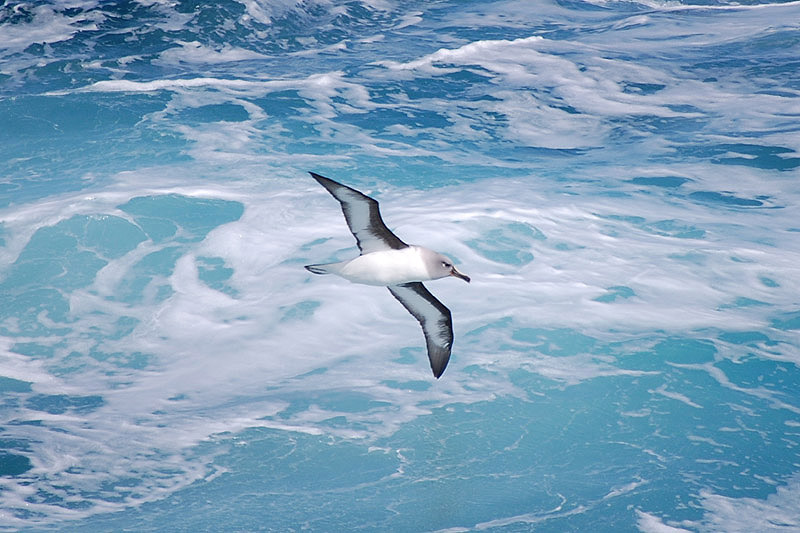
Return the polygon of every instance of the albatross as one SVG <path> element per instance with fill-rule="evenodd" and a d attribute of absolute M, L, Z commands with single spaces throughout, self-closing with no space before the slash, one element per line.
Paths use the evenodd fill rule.
<path fill-rule="evenodd" d="M 453 339 L 451 311 L 431 294 L 421 282 L 453 276 L 470 283 L 470 278 L 457 270 L 450 258 L 425 247 L 406 244 L 387 228 L 381 217 L 377 201 L 357 190 L 310 171 L 311 176 L 319 183 L 339 202 L 347 224 L 356 241 L 361 255 L 349 260 L 333 263 L 306 265 L 306 269 L 315 274 L 334 274 L 355 283 L 387 287 L 389 291 L 421 325 L 425 337 L 430 365 L 434 375 L 437 379 L 442 375 L 450 358 Z"/>

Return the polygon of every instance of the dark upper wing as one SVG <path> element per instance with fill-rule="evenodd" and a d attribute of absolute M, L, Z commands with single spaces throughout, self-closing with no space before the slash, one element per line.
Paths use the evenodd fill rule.
<path fill-rule="evenodd" d="M 417 319 L 422 327 L 426 341 L 429 359 L 434 376 L 438 378 L 442 375 L 449 361 L 453 340 L 452 320 L 450 311 L 426 289 L 419 281 L 388 287 L 393 296 Z"/>
<path fill-rule="evenodd" d="M 391 249 L 401 249 L 408 246 L 392 233 L 383 222 L 379 210 L 379 206 L 377 201 L 356 190 L 312 172 L 310 172 L 311 176 L 323 186 L 340 202 L 348 227 L 356 239 L 361 254 Z"/>

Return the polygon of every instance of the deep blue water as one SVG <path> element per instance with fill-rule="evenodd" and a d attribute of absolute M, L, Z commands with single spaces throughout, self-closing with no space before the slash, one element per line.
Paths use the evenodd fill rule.
<path fill-rule="evenodd" d="M 657 1 L 238 1 L 6 2 L 0 6 L 0 531 L 642 531 L 800 531 L 800 2 Z M 379 198 L 386 223 L 404 240 L 447 252 L 474 281 L 441 280 L 428 286 L 453 312 L 456 339 L 451 363 L 440 380 L 432 378 L 418 325 L 386 290 L 308 274 L 302 265 L 344 259 L 358 253 L 335 201 L 307 175 L 311 169 Z"/>

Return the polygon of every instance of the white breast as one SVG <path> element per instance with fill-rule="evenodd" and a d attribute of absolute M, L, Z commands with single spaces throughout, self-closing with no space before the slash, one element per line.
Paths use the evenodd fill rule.
<path fill-rule="evenodd" d="M 374 252 L 362 255 L 352 260 L 342 267 L 338 274 L 342 277 L 352 282 L 371 285 L 388 286 L 417 281 L 425 281 L 431 279 L 421 255 L 417 247 L 411 246 L 398 250 L 389 250 Z"/>

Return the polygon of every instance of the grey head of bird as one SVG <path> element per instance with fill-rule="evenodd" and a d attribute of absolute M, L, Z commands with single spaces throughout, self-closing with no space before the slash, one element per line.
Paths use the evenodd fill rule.
<path fill-rule="evenodd" d="M 438 279 L 451 276 L 461 279 L 469 283 L 470 277 L 458 271 L 450 258 L 437 252 L 422 248 L 426 266 L 432 279 Z"/>

